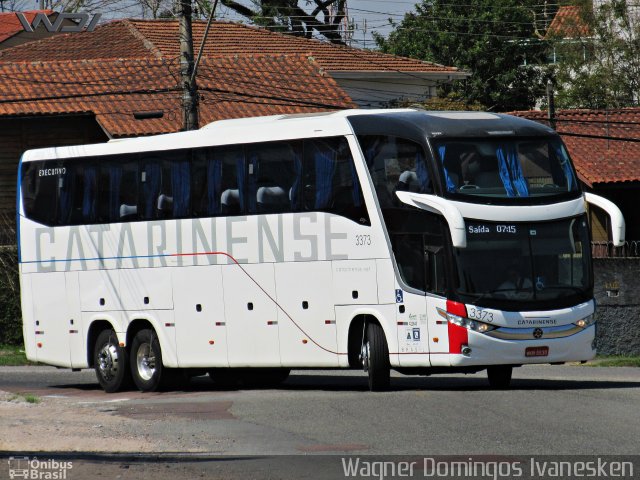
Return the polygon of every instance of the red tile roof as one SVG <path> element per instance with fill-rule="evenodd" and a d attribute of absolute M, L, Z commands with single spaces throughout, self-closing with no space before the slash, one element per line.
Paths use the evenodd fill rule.
<path fill-rule="evenodd" d="M 556 38 L 578 38 L 587 37 L 591 35 L 590 27 L 583 19 L 580 6 L 561 6 L 557 12 L 545 35 L 545 39 Z"/>
<path fill-rule="evenodd" d="M 0 63 L 0 116 L 48 115 L 76 113 L 94 113 L 100 125 L 114 137 L 165 133 L 181 130 L 181 93 L 178 89 L 179 81 L 179 64 L 177 60 L 137 59 L 115 60 L 100 60 Z M 200 125 L 216 120 L 261 115 L 323 111 L 355 107 L 353 103 L 331 78 L 323 74 L 317 64 L 302 56 L 275 56 L 242 55 L 235 57 L 202 59 L 198 80 L 200 91 Z M 165 111 L 165 117 L 158 119 L 134 120 L 133 111 Z"/>
<path fill-rule="evenodd" d="M 592 187 L 596 184 L 607 184 L 640 181 L 640 108 L 627 108 L 606 111 L 596 110 L 561 110 L 556 113 L 558 131 L 566 144 L 579 176 L 583 182 Z M 547 111 L 529 111 L 527 112 L 514 112 L 513 114 L 547 124 Z M 567 133 L 591 136 L 638 139 L 635 141 L 613 140 L 566 135 Z"/>
<path fill-rule="evenodd" d="M 4 41 L 16 34 L 23 31 L 23 27 L 18 18 L 14 12 L 10 12 L 8 13 L 0 13 L 0 42 Z M 48 15 L 55 13 L 51 10 L 34 10 L 30 11 L 22 12 L 29 23 L 32 22 L 36 14 L 41 13 Z"/>
<path fill-rule="evenodd" d="M 303 38 L 270 31 L 266 29 L 230 22 L 213 22 L 205 47 L 204 54 L 211 57 L 253 54 L 304 55 L 313 57 L 319 66 L 328 71 L 367 71 L 452 73 L 459 72 L 457 68 L 376 52 L 341 46 L 317 40 Z M 179 57 L 178 24 L 176 20 L 118 20 L 99 26 L 92 32 L 84 32 L 59 35 L 0 52 L 0 62 L 44 60 L 70 60 L 108 58 L 164 58 L 171 59 Z M 199 49 L 205 26 L 205 22 L 194 22 L 193 26 L 195 51 Z"/>

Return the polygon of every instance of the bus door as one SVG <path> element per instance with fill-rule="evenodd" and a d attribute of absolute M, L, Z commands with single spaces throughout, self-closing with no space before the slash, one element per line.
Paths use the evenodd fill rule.
<path fill-rule="evenodd" d="M 397 318 L 400 363 L 404 366 L 428 366 L 432 364 L 439 364 L 444 360 L 448 361 L 448 345 L 447 320 L 439 314 L 440 310 L 447 307 L 444 295 L 445 275 L 445 254 L 442 231 L 438 225 L 428 233 L 391 235 L 397 265 L 404 283 L 417 291 L 413 292 L 400 289 L 396 292 L 396 301 L 401 304 L 398 309 Z"/>
<path fill-rule="evenodd" d="M 223 294 L 222 266 L 214 265 L 179 267 L 172 269 L 176 333 L 176 342 L 179 366 L 184 367 L 228 367 L 227 348 L 227 334 L 225 322 L 225 308 Z"/>
<path fill-rule="evenodd" d="M 223 279 L 225 314 L 228 348 L 229 367 L 277 367 L 281 366 L 279 336 L 278 313 L 276 302 L 274 263 L 231 265 L 223 266 Z"/>
<path fill-rule="evenodd" d="M 32 327 L 35 331 L 37 361 L 53 365 L 66 366 L 70 364 L 70 328 L 70 318 L 68 314 L 66 285 L 64 272 L 57 272 L 53 273 L 36 273 L 30 275 L 33 300 L 33 323 Z"/>

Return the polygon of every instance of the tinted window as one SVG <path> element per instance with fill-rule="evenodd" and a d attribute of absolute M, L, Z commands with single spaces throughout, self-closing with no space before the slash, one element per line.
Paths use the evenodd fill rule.
<path fill-rule="evenodd" d="M 43 224 L 52 225 L 56 223 L 57 207 L 58 185 L 61 178 L 63 178 L 63 167 L 57 162 L 34 162 L 22 164 L 22 175 L 21 188 L 22 192 L 24 209 L 27 216 Z"/>
<path fill-rule="evenodd" d="M 344 216 L 363 224 L 369 224 L 360 186 L 347 142 L 343 137 L 301 141 L 263 143 L 238 146 L 156 152 L 71 160 L 26 163 L 23 167 L 22 190 L 25 211 L 28 217 L 48 225 L 67 225 L 227 215 L 308 211 L 325 211 Z"/>
<path fill-rule="evenodd" d="M 556 138 L 529 139 L 515 138 L 497 138 L 493 139 L 450 139 L 434 142 L 434 148 L 437 153 L 441 177 L 446 193 L 456 195 L 461 194 L 469 196 L 497 198 L 520 198 L 539 197 L 577 192 L 578 186 L 569 157 L 562 143 Z"/>
<path fill-rule="evenodd" d="M 193 205 L 193 215 L 197 217 L 224 215 L 236 215 L 244 213 L 244 200 L 245 196 L 244 185 L 245 172 L 243 147 L 234 147 L 232 148 L 209 148 L 195 150 L 193 154 L 192 175 Z"/>
<path fill-rule="evenodd" d="M 325 138 L 305 141 L 303 146 L 304 150 L 304 156 L 301 175 L 303 180 L 298 186 L 294 185 L 292 192 L 292 201 L 294 205 L 301 203 L 305 211 L 324 211 L 341 215 L 363 224 L 370 224 L 364 203 L 361 188 L 347 141 L 343 138 Z"/>
<path fill-rule="evenodd" d="M 294 184 L 298 187 L 296 181 L 301 170 L 302 152 L 302 142 L 279 142 L 275 143 L 251 145 L 247 147 L 248 177 L 249 213 L 276 213 L 292 211 L 292 200 Z"/>
<path fill-rule="evenodd" d="M 445 294 L 445 241 L 443 220 L 434 214 L 413 208 L 411 209 L 402 209 L 388 210 L 385 219 L 397 265 L 401 276 L 406 284 L 418 290 L 440 294 Z"/>
<path fill-rule="evenodd" d="M 398 191 L 406 191 L 420 193 L 433 193 L 431 178 L 427 169 L 425 153 L 423 147 L 413 141 L 391 136 L 359 136 L 358 138 L 367 163 L 381 208 L 403 205 L 394 193 Z"/>

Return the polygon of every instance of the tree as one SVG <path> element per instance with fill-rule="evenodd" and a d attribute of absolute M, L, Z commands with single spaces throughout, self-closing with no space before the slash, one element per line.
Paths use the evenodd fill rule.
<path fill-rule="evenodd" d="M 612 0 L 592 6 L 591 2 L 582 2 L 579 21 L 587 26 L 587 34 L 570 38 L 557 37 L 551 40 L 558 58 L 555 73 L 556 84 L 558 89 L 557 106 L 561 108 L 616 108 L 637 105 L 640 92 L 640 14 L 637 3 L 631 4 L 624 0 Z"/>
<path fill-rule="evenodd" d="M 533 107 L 544 88 L 544 71 L 539 66 L 545 57 L 546 45 L 535 36 L 541 28 L 537 23 L 541 0 L 468 0 L 458 3 L 447 0 L 424 0 L 416 6 L 416 13 L 408 13 L 387 39 L 376 36 L 377 43 L 384 52 L 416 58 L 462 69 L 472 73 L 469 79 L 441 86 L 441 94 L 462 100 L 469 104 L 478 103 L 488 110 L 501 111 L 523 110 Z"/>
<path fill-rule="evenodd" d="M 251 20 L 255 23 L 291 33 L 295 35 L 309 38 L 313 36 L 314 31 L 322 35 L 333 43 L 341 44 L 345 43 L 342 32 L 346 18 L 345 9 L 346 0 L 252 0 L 253 6 L 248 6 L 235 0 L 221 0 L 222 5 Z M 301 7 L 300 3 L 314 7 L 310 12 Z"/>

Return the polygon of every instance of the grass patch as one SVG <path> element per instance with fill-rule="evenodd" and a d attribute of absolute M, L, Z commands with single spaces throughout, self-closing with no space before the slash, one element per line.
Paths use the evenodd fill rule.
<path fill-rule="evenodd" d="M 0 366 L 13 366 L 36 365 L 36 363 L 31 361 L 27 360 L 26 356 L 24 352 L 24 347 L 20 346 L 6 345 L 0 345 Z"/>
<path fill-rule="evenodd" d="M 39 404 L 41 401 L 40 397 L 33 394 L 27 394 L 17 393 L 12 395 L 6 400 L 9 402 L 24 402 L 32 404 Z"/>
<path fill-rule="evenodd" d="M 36 404 L 40 403 L 41 399 L 37 396 L 32 394 L 24 394 L 23 397 L 24 399 L 27 403 Z"/>
<path fill-rule="evenodd" d="M 597 356 L 594 360 L 590 361 L 586 364 L 587 366 L 598 367 L 640 367 L 640 356 Z"/>

